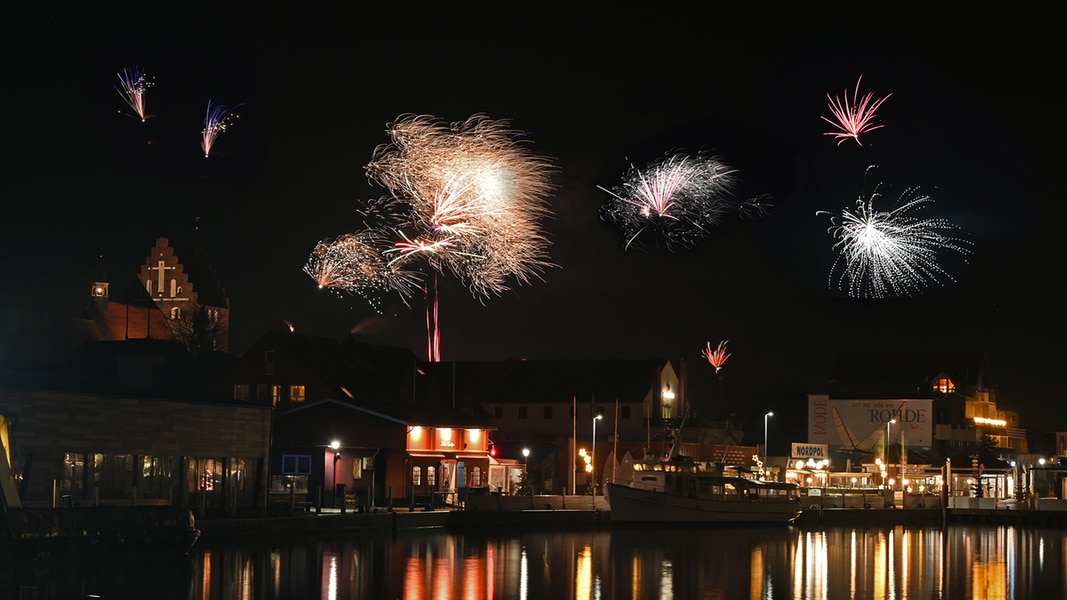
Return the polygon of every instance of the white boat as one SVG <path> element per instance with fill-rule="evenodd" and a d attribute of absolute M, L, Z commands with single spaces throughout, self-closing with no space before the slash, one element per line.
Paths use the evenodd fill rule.
<path fill-rule="evenodd" d="M 788 523 L 797 518 L 801 512 L 797 485 L 726 476 L 703 470 L 702 466 L 685 457 L 668 462 L 660 462 L 656 465 L 635 463 L 634 481 L 628 484 L 606 483 L 606 498 L 609 505 L 612 523 L 708 523 Z M 639 465 L 661 467 L 661 469 L 639 470 Z"/>
<path fill-rule="evenodd" d="M 791 522 L 801 514 L 799 489 L 796 484 L 725 475 L 720 465 L 694 461 L 692 457 L 678 455 L 675 443 L 666 459 L 649 456 L 633 462 L 633 478 L 629 483 L 608 482 L 605 487 L 606 499 L 609 505 L 612 523 L 659 523 L 700 524 L 731 523 L 743 524 Z"/>

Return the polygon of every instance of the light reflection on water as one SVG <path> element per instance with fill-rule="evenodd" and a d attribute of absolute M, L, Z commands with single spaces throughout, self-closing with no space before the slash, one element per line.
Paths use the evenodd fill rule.
<path fill-rule="evenodd" d="M 461 534 L 431 531 L 412 534 L 356 536 L 348 539 L 251 540 L 197 547 L 187 560 L 160 565 L 92 565 L 39 567 L 35 569 L 0 569 L 0 598 L 180 598 L 184 600 L 273 600 L 309 598 L 453 599 L 457 600 L 569 598 L 587 600 L 614 598 L 741 598 L 758 599 L 781 598 L 898 600 L 940 598 L 1062 598 L 1067 586 L 1067 530 L 963 525 L 946 528 L 860 527 L 813 529 L 782 527 L 695 529 L 624 529 L 578 532 L 492 532 Z"/>

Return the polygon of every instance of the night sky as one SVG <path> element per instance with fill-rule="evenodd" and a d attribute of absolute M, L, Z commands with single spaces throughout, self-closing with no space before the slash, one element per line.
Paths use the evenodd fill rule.
<path fill-rule="evenodd" d="M 299 333 L 338 338 L 353 332 L 367 341 L 404 346 L 425 357 L 424 305 L 395 302 L 378 315 L 363 299 L 321 292 L 301 270 L 317 241 L 362 229 L 358 207 L 386 190 L 369 182 L 363 171 L 376 145 L 389 142 L 385 126 L 407 112 L 458 122 L 478 113 L 509 121 L 556 169 L 548 231 L 552 263 L 540 281 L 483 302 L 447 276 L 441 279 L 441 353 L 444 360 L 497 360 L 509 358 L 686 358 L 694 371 L 710 370 L 699 354 L 708 341 L 730 340 L 726 375 L 754 397 L 823 387 L 835 352 L 858 350 L 971 350 L 989 353 L 1001 403 L 1026 410 L 1024 425 L 1067 427 L 1055 385 L 1064 360 L 1061 292 L 1064 251 L 1058 233 L 1064 151 L 1058 79 L 1065 48 L 1049 17 L 991 14 L 941 17 L 887 12 L 813 14 L 799 9 L 659 12 L 651 5 L 636 11 L 585 15 L 531 6 L 524 12 L 452 13 L 447 10 L 332 8 L 314 3 L 237 6 L 212 13 L 146 6 L 22 9 L 36 13 L 5 24 L 8 117 L 1 329 L 5 357 L 23 352 L 29 332 L 82 311 L 97 271 L 105 270 L 115 291 L 131 283 L 157 235 L 202 243 L 232 301 L 232 350 L 239 354 L 266 331 L 282 331 L 289 320 Z M 974 251 L 966 260 L 946 264 L 956 279 L 910 299 L 854 300 L 828 284 L 833 242 L 818 211 L 840 212 L 872 183 L 865 175 L 869 165 L 891 190 L 919 187 L 936 201 L 931 210 L 958 225 Z M 600 220 L 598 210 L 630 164 L 642 165 L 672 149 L 713 151 L 739 170 L 738 196 L 768 195 L 773 208 L 760 219 L 727 218 L 706 241 L 689 250 L 624 250 L 616 229 Z M 885 127 L 841 146 L 826 134 L 827 95 L 851 91 L 862 74 L 861 92 L 893 93 L 877 114 Z M 150 120 L 141 124 L 115 90 L 118 72 L 140 66 L 155 83 L 146 96 Z M 198 143 L 207 100 L 238 107 L 239 118 L 205 160 Z"/>

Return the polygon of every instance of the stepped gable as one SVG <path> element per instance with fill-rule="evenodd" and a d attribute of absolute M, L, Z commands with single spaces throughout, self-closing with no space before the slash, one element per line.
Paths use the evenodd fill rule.
<path fill-rule="evenodd" d="M 176 247 L 175 252 L 181 261 L 190 280 L 195 282 L 199 301 L 203 305 L 224 308 L 230 308 L 230 300 L 214 268 L 202 246 L 195 243 L 191 248 L 187 249 Z"/>

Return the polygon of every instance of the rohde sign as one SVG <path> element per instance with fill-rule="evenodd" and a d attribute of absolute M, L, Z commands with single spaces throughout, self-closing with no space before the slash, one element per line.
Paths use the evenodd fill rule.
<path fill-rule="evenodd" d="M 792 443 L 791 458 L 798 459 L 814 459 L 819 460 L 828 458 L 828 445 L 824 444 L 816 444 Z"/>

